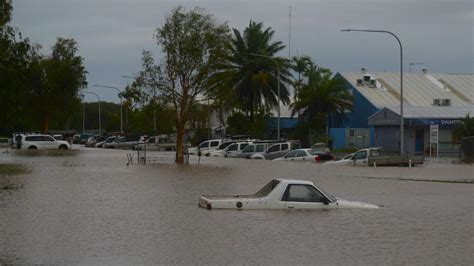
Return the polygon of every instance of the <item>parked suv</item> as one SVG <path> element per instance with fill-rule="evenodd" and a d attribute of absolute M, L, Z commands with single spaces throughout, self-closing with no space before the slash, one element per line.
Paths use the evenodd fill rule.
<path fill-rule="evenodd" d="M 299 141 L 289 141 L 287 142 L 277 143 L 270 146 L 263 152 L 259 153 L 257 153 L 251 156 L 252 159 L 264 159 L 271 160 L 283 156 L 292 150 L 300 148 L 300 144 Z"/>
<path fill-rule="evenodd" d="M 222 139 L 212 139 L 214 140 L 209 140 L 202 142 L 197 146 L 199 147 L 189 148 L 188 150 L 188 154 L 198 154 L 199 150 L 201 153 L 201 155 L 208 156 L 206 155 L 212 151 L 217 150 L 220 145 L 226 141 Z"/>
<path fill-rule="evenodd" d="M 57 140 L 52 137 L 53 136 L 47 135 L 18 135 L 16 138 L 16 147 L 22 149 L 60 149 L 64 150 L 72 148 L 71 146 L 67 141 Z"/>
<path fill-rule="evenodd" d="M 245 147 L 241 152 L 235 153 L 231 153 L 226 157 L 233 157 L 251 159 L 254 154 L 264 152 L 267 147 L 268 147 L 269 143 L 254 143 L 256 144 L 251 144 Z"/>

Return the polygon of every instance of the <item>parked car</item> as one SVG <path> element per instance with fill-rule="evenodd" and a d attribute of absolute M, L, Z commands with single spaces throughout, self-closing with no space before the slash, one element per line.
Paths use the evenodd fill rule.
<path fill-rule="evenodd" d="M 201 152 L 201 155 L 205 155 L 212 151 L 217 150 L 217 149 L 222 143 L 226 142 L 226 140 L 220 139 L 212 139 L 214 140 L 209 140 L 202 142 L 198 145 L 198 147 L 189 148 L 188 150 L 188 154 L 198 154 L 198 152 Z"/>
<path fill-rule="evenodd" d="M 263 152 L 257 153 L 251 156 L 251 159 L 264 159 L 271 160 L 280 157 L 284 156 L 286 154 L 290 151 L 296 149 L 300 147 L 299 141 L 286 141 L 288 142 L 283 142 L 274 144 L 270 146 Z"/>
<path fill-rule="evenodd" d="M 206 154 L 206 156 L 215 157 L 224 157 L 226 153 L 226 149 L 230 146 L 236 143 L 234 142 L 236 141 L 228 141 L 226 142 L 225 142 L 220 145 L 219 145 L 217 149 Z"/>
<path fill-rule="evenodd" d="M 353 165 L 353 163 L 352 159 L 354 155 L 354 153 L 351 153 L 338 160 L 331 161 L 325 162 L 325 164 L 336 165 Z"/>
<path fill-rule="evenodd" d="M 424 156 L 401 156 L 397 155 L 389 156 L 385 155 L 383 148 L 379 147 L 373 147 L 371 148 L 361 149 L 355 152 L 351 160 L 353 165 L 358 166 L 398 166 L 419 165 L 423 164 L 424 160 Z"/>
<path fill-rule="evenodd" d="M 160 135 L 148 137 L 143 143 L 136 144 L 133 148 L 135 150 L 144 150 L 144 149 L 152 151 L 171 151 L 176 150 L 176 146 L 177 146 L 176 142 L 172 141 L 170 137 L 166 134 L 162 134 Z"/>
<path fill-rule="evenodd" d="M 227 154 L 227 157 L 243 158 L 250 159 L 254 154 L 264 152 L 266 148 L 271 144 L 269 143 L 253 143 L 255 144 L 250 144 L 247 146 L 240 152 L 231 153 Z"/>
<path fill-rule="evenodd" d="M 285 156 L 281 157 L 278 158 L 272 160 L 274 161 L 298 161 L 319 162 L 333 160 L 334 160 L 334 156 L 328 153 L 320 151 L 315 151 L 311 149 L 299 149 L 288 152 Z"/>
<path fill-rule="evenodd" d="M 71 149 L 71 145 L 67 141 L 57 140 L 52 137 L 53 136 L 47 135 L 43 135 L 40 134 L 36 135 L 18 135 L 16 138 L 17 143 L 17 148 L 24 149 L 59 149 L 64 150 Z"/>
<path fill-rule="evenodd" d="M 84 145 L 86 147 L 94 147 L 95 144 L 99 142 L 105 141 L 108 137 L 107 135 L 95 135 L 97 136 L 89 137 L 87 140 Z"/>
<path fill-rule="evenodd" d="M 233 155 L 236 155 L 242 153 L 243 149 L 245 149 L 248 145 L 253 144 L 250 142 L 238 142 L 233 144 L 228 147 L 227 148 L 225 152 L 224 157 L 236 157 Z"/>
<path fill-rule="evenodd" d="M 140 137 L 138 136 L 120 136 L 113 140 L 112 142 L 108 143 L 104 143 L 103 146 L 104 148 L 121 149 L 133 149 L 133 147 L 139 143 Z"/>
<path fill-rule="evenodd" d="M 367 203 L 345 200 L 337 198 L 321 190 L 311 181 L 283 179 L 274 179 L 253 195 L 204 195 L 200 197 L 199 202 L 200 207 L 208 209 L 276 209 L 325 209 L 354 208 L 378 209 L 379 206 Z"/>
<path fill-rule="evenodd" d="M 118 137 L 116 136 L 111 136 L 109 137 L 103 141 L 95 143 L 94 147 L 98 148 L 102 148 L 105 143 L 110 143 Z"/>

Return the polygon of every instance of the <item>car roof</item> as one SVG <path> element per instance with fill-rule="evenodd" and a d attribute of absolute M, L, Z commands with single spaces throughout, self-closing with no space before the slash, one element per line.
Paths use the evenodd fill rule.
<path fill-rule="evenodd" d="M 290 184 L 288 183 L 295 184 L 300 184 L 309 185 L 313 185 L 315 184 L 311 181 L 306 180 L 290 179 L 274 179 L 277 180 L 283 183 Z"/>

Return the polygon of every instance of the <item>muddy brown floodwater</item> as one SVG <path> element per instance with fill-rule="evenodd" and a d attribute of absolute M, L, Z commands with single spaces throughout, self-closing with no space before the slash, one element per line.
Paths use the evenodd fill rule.
<path fill-rule="evenodd" d="M 0 154 L 0 162 L 15 162 L 25 164 L 31 171 L 26 175 L 11 177 L 16 182 L 23 183 L 24 188 L 12 191 L 0 190 L 0 263 L 81 264 L 313 264 L 338 264 L 383 265 L 387 264 L 472 265 L 474 258 L 474 185 L 470 183 L 451 183 L 398 180 L 404 178 L 472 180 L 474 167 L 470 166 L 450 165 L 428 165 L 418 168 L 376 168 L 332 167 L 310 163 L 255 161 L 242 159 L 202 158 L 199 166 L 193 157 L 190 165 L 178 166 L 171 163 L 173 154 L 167 153 L 153 153 L 162 163 L 154 165 L 126 165 L 126 151 L 91 149 L 82 149 L 65 153 L 51 152 L 12 152 Z M 357 209 L 317 211 L 263 211 L 207 210 L 198 208 L 198 198 L 205 193 L 253 193 L 273 178 L 310 179 L 326 191 L 342 198 L 383 205 L 381 209 L 373 210 Z"/>

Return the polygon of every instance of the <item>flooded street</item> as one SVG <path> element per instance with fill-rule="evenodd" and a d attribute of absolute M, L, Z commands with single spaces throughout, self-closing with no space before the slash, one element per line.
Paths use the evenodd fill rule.
<path fill-rule="evenodd" d="M 15 176 L 11 179 L 24 184 L 24 188 L 14 191 L 0 190 L 0 263 L 83 264 L 223 264 L 235 263 L 256 264 L 412 264 L 470 265 L 474 260 L 474 185 L 470 183 L 450 183 L 398 180 L 402 178 L 442 179 L 449 176 L 457 180 L 473 179 L 473 166 L 442 164 L 411 168 L 367 168 L 339 167 L 302 163 L 202 157 L 200 164 L 193 157 L 190 165 L 178 166 L 172 163 L 173 153 L 155 153 L 163 163 L 152 165 L 127 165 L 126 154 L 131 151 L 92 149 L 80 149 L 61 154 L 51 153 L 12 152 L 0 155 L 0 162 L 13 162 L 25 164 L 31 171 L 25 175 Z M 242 194 L 253 193 L 273 178 L 309 179 L 324 190 L 341 198 L 383 205 L 380 210 L 356 209 L 317 211 L 266 211 L 207 210 L 198 208 L 198 199 L 203 194 Z"/>

